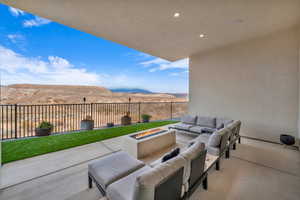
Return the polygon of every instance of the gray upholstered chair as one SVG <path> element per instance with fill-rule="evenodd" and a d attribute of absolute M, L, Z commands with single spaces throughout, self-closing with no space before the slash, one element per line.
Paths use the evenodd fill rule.
<path fill-rule="evenodd" d="M 189 193 L 190 194 L 194 191 L 199 184 L 203 183 L 203 188 L 207 190 L 207 174 L 204 174 L 205 163 L 207 150 L 205 148 L 205 144 L 200 142 L 201 141 L 194 141 L 189 145 L 187 149 L 183 151 L 180 155 L 181 156 L 186 160 L 187 176 L 188 177 L 187 182 L 184 182 L 185 192 Z"/>
<path fill-rule="evenodd" d="M 152 168 L 153 167 L 146 166 L 115 182 L 111 184 L 107 187 L 107 198 L 110 200 L 162 200 L 171 199 L 178 200 L 182 199 L 184 193 L 182 185 L 183 185 L 184 169 L 186 162 L 184 158 L 180 156 L 176 156 L 176 157 L 158 165 Z"/>
<path fill-rule="evenodd" d="M 216 163 L 216 169 L 219 170 L 220 166 L 220 158 L 225 154 L 227 154 L 226 157 L 227 159 L 228 152 L 228 140 L 230 132 L 228 128 L 224 128 L 214 132 L 213 134 L 202 134 L 198 136 L 198 137 L 193 140 L 198 141 L 205 143 L 206 148 L 208 153 L 219 157 L 218 161 Z"/>

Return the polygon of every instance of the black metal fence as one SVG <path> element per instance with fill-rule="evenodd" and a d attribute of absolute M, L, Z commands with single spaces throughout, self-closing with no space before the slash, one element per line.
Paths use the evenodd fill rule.
<path fill-rule="evenodd" d="M 105 127 L 107 123 L 111 122 L 115 124 L 121 124 L 121 118 L 129 111 L 133 123 L 141 122 L 141 114 L 149 114 L 152 116 L 151 120 L 161 120 L 178 118 L 187 112 L 187 102 L 139 102 L 135 103 L 100 103 L 78 104 L 64 104 L 30 105 L 0 105 L 0 130 L 2 135 L 2 139 L 8 139 L 21 138 L 35 136 L 35 128 L 43 121 L 48 121 L 54 125 L 53 133 L 60 133 L 80 130 L 80 121 L 84 119 L 88 116 L 91 116 L 95 124 L 95 128 Z"/>

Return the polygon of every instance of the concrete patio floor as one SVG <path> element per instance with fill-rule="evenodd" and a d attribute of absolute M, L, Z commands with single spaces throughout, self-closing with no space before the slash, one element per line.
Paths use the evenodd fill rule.
<path fill-rule="evenodd" d="M 279 145 L 262 142 L 246 139 L 242 139 L 242 144 L 239 144 L 236 151 L 231 151 L 231 155 L 230 159 L 223 159 L 221 163 L 221 171 L 210 170 L 209 180 L 209 189 L 206 191 L 199 187 L 191 197 L 192 200 L 204 199 L 208 200 L 223 199 L 245 200 L 262 199 L 298 200 L 300 196 L 300 155 L 299 151 L 291 150 Z M 0 199 L 11 200 L 32 200 L 41 199 L 45 200 L 62 199 L 77 200 L 81 199 L 90 200 L 98 200 L 102 198 L 95 186 L 93 189 L 88 189 L 87 180 L 87 165 L 90 161 L 117 150 L 121 148 L 122 137 L 112 139 L 57 152 L 11 163 L 4 165 L 2 169 L 2 182 L 0 195 Z M 178 133 L 177 142 L 179 147 L 184 145 L 191 137 Z M 162 154 L 167 149 L 146 159 L 145 162 L 150 162 Z"/>

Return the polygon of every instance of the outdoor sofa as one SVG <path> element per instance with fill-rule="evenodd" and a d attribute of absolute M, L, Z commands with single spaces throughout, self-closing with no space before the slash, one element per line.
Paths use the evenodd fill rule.
<path fill-rule="evenodd" d="M 182 118 L 180 123 L 174 125 L 169 127 L 169 129 L 175 129 L 185 132 L 183 133 L 188 133 L 196 135 L 195 141 L 199 141 L 205 143 L 208 153 L 218 156 L 219 158 L 216 164 L 216 169 L 219 170 L 220 166 L 220 159 L 224 154 L 227 159 L 230 155 L 230 148 L 236 149 L 236 142 L 241 142 L 239 132 L 240 132 L 241 122 L 240 120 L 234 120 L 223 118 L 204 116 L 200 116 L 186 115 L 182 117 Z"/>
<path fill-rule="evenodd" d="M 109 200 L 163 200 L 168 199 L 177 200 L 184 199 L 198 184 L 203 183 L 203 188 L 207 188 L 207 175 L 204 171 L 206 153 L 205 144 L 198 141 L 195 141 L 191 143 L 177 155 L 164 162 L 160 159 L 148 165 L 136 159 L 130 155 L 122 151 L 116 152 L 102 158 L 89 164 L 88 169 L 89 186 L 91 189 L 93 181 L 105 197 Z"/>

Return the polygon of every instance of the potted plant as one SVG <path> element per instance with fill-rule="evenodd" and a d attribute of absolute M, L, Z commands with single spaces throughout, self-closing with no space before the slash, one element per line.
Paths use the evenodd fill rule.
<path fill-rule="evenodd" d="M 113 122 L 109 122 L 108 124 L 107 122 L 107 127 L 113 127 L 114 125 L 114 123 Z"/>
<path fill-rule="evenodd" d="M 143 123 L 148 123 L 150 119 L 152 116 L 148 114 L 143 114 L 141 115 Z"/>
<path fill-rule="evenodd" d="M 81 130 L 93 130 L 94 128 L 94 121 L 91 116 L 87 115 L 85 119 L 81 120 L 80 127 Z"/>
<path fill-rule="evenodd" d="M 36 136 L 49 136 L 51 133 L 53 129 L 53 125 L 49 122 L 45 121 L 42 121 L 35 130 Z"/>
<path fill-rule="evenodd" d="M 130 125 L 131 123 L 131 121 L 130 112 L 127 112 L 126 115 L 124 115 L 121 119 L 121 125 Z"/>

